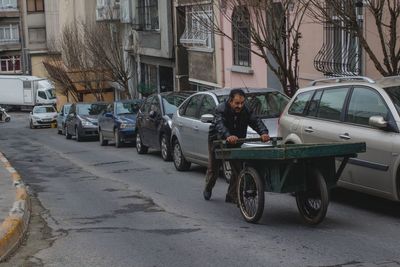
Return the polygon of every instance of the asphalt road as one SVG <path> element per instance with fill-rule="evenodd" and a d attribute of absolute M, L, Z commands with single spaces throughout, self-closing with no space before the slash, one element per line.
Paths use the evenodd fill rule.
<path fill-rule="evenodd" d="M 266 194 L 266 204 L 263 216 L 258 224 L 248 224 L 243 220 L 237 207 L 224 201 L 227 184 L 221 178 L 218 182 L 211 201 L 207 202 L 202 197 L 205 169 L 195 166 L 188 172 L 177 172 L 171 162 L 163 162 L 158 152 L 151 152 L 146 155 L 138 155 L 133 147 L 117 148 L 113 146 L 101 147 L 97 141 L 77 142 L 57 134 L 55 129 L 28 129 L 28 113 L 11 113 L 12 122 L 0 124 L 0 149 L 21 175 L 30 189 L 34 205 L 29 233 L 24 244 L 3 266 L 360 266 L 385 263 L 398 264 L 400 258 L 399 254 L 400 204 L 341 189 L 333 191 L 326 219 L 319 226 L 311 227 L 303 224 L 298 213 L 294 197 L 288 194 Z"/>

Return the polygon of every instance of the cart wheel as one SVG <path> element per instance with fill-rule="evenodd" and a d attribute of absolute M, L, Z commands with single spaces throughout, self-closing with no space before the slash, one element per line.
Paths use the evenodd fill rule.
<path fill-rule="evenodd" d="M 326 182 L 319 170 L 315 169 L 311 169 L 308 175 L 306 182 L 306 191 L 301 191 L 296 193 L 296 201 L 298 209 L 304 221 L 309 224 L 314 225 L 318 224 L 325 218 L 329 202 L 329 197 Z"/>
<path fill-rule="evenodd" d="M 238 188 L 238 204 L 243 217 L 247 222 L 254 223 L 258 222 L 261 217 L 263 213 L 264 207 L 264 183 L 261 179 L 258 173 L 254 168 L 250 167 L 245 167 L 240 173 L 238 179 L 239 179 Z"/>

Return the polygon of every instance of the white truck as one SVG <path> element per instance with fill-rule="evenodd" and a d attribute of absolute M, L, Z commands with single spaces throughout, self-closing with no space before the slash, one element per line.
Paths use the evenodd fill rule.
<path fill-rule="evenodd" d="M 56 105 L 56 98 L 55 89 L 51 82 L 44 78 L 40 78 L 35 76 L 9 75 L 0 75 L 0 106 L 1 106 L 7 109 L 13 108 L 26 109 L 32 109 L 36 105 Z"/>

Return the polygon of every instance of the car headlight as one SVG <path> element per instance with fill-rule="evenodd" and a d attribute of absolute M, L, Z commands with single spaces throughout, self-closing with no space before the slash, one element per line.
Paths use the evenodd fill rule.
<path fill-rule="evenodd" d="M 129 123 L 121 123 L 120 126 L 121 129 L 130 128 L 134 128 L 135 126 L 135 124 Z"/>
<path fill-rule="evenodd" d="M 92 122 L 86 120 L 82 120 L 82 126 L 94 126 Z"/>

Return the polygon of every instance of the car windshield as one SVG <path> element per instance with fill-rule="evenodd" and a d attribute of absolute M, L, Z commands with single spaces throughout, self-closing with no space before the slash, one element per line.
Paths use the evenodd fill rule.
<path fill-rule="evenodd" d="M 389 87 L 383 88 L 389 96 L 391 99 L 399 115 L 400 115 L 400 86 L 392 86 L 394 87 Z"/>
<path fill-rule="evenodd" d="M 66 105 L 64 108 L 64 113 L 67 114 L 68 114 L 70 109 L 71 105 Z"/>
<path fill-rule="evenodd" d="M 176 111 L 178 106 L 187 98 L 187 96 L 179 95 L 165 95 L 167 96 L 162 96 L 162 99 L 165 112 L 166 115 L 171 115 Z"/>
<path fill-rule="evenodd" d="M 116 111 L 117 115 L 128 114 L 136 114 L 138 111 L 140 107 L 141 102 L 139 101 L 130 101 L 128 102 L 120 102 L 116 103 Z"/>
<path fill-rule="evenodd" d="M 45 92 L 49 100 L 50 99 L 56 99 L 56 94 L 55 89 L 48 89 L 50 90 L 46 90 Z"/>
<path fill-rule="evenodd" d="M 77 109 L 77 113 L 80 115 L 97 115 L 101 113 L 102 111 L 106 110 L 107 106 L 106 104 L 100 104 L 96 103 L 98 104 L 85 104 L 79 105 Z"/>
<path fill-rule="evenodd" d="M 253 110 L 256 116 L 266 118 L 275 118 L 279 117 L 286 105 L 290 101 L 288 97 L 281 93 L 276 91 L 269 91 L 271 92 L 257 93 L 246 93 L 246 105 L 252 110 Z M 229 96 L 227 95 L 218 96 L 219 103 L 226 101 Z"/>
<path fill-rule="evenodd" d="M 56 112 L 55 108 L 53 107 L 36 107 L 33 112 L 34 113 L 51 113 Z"/>

